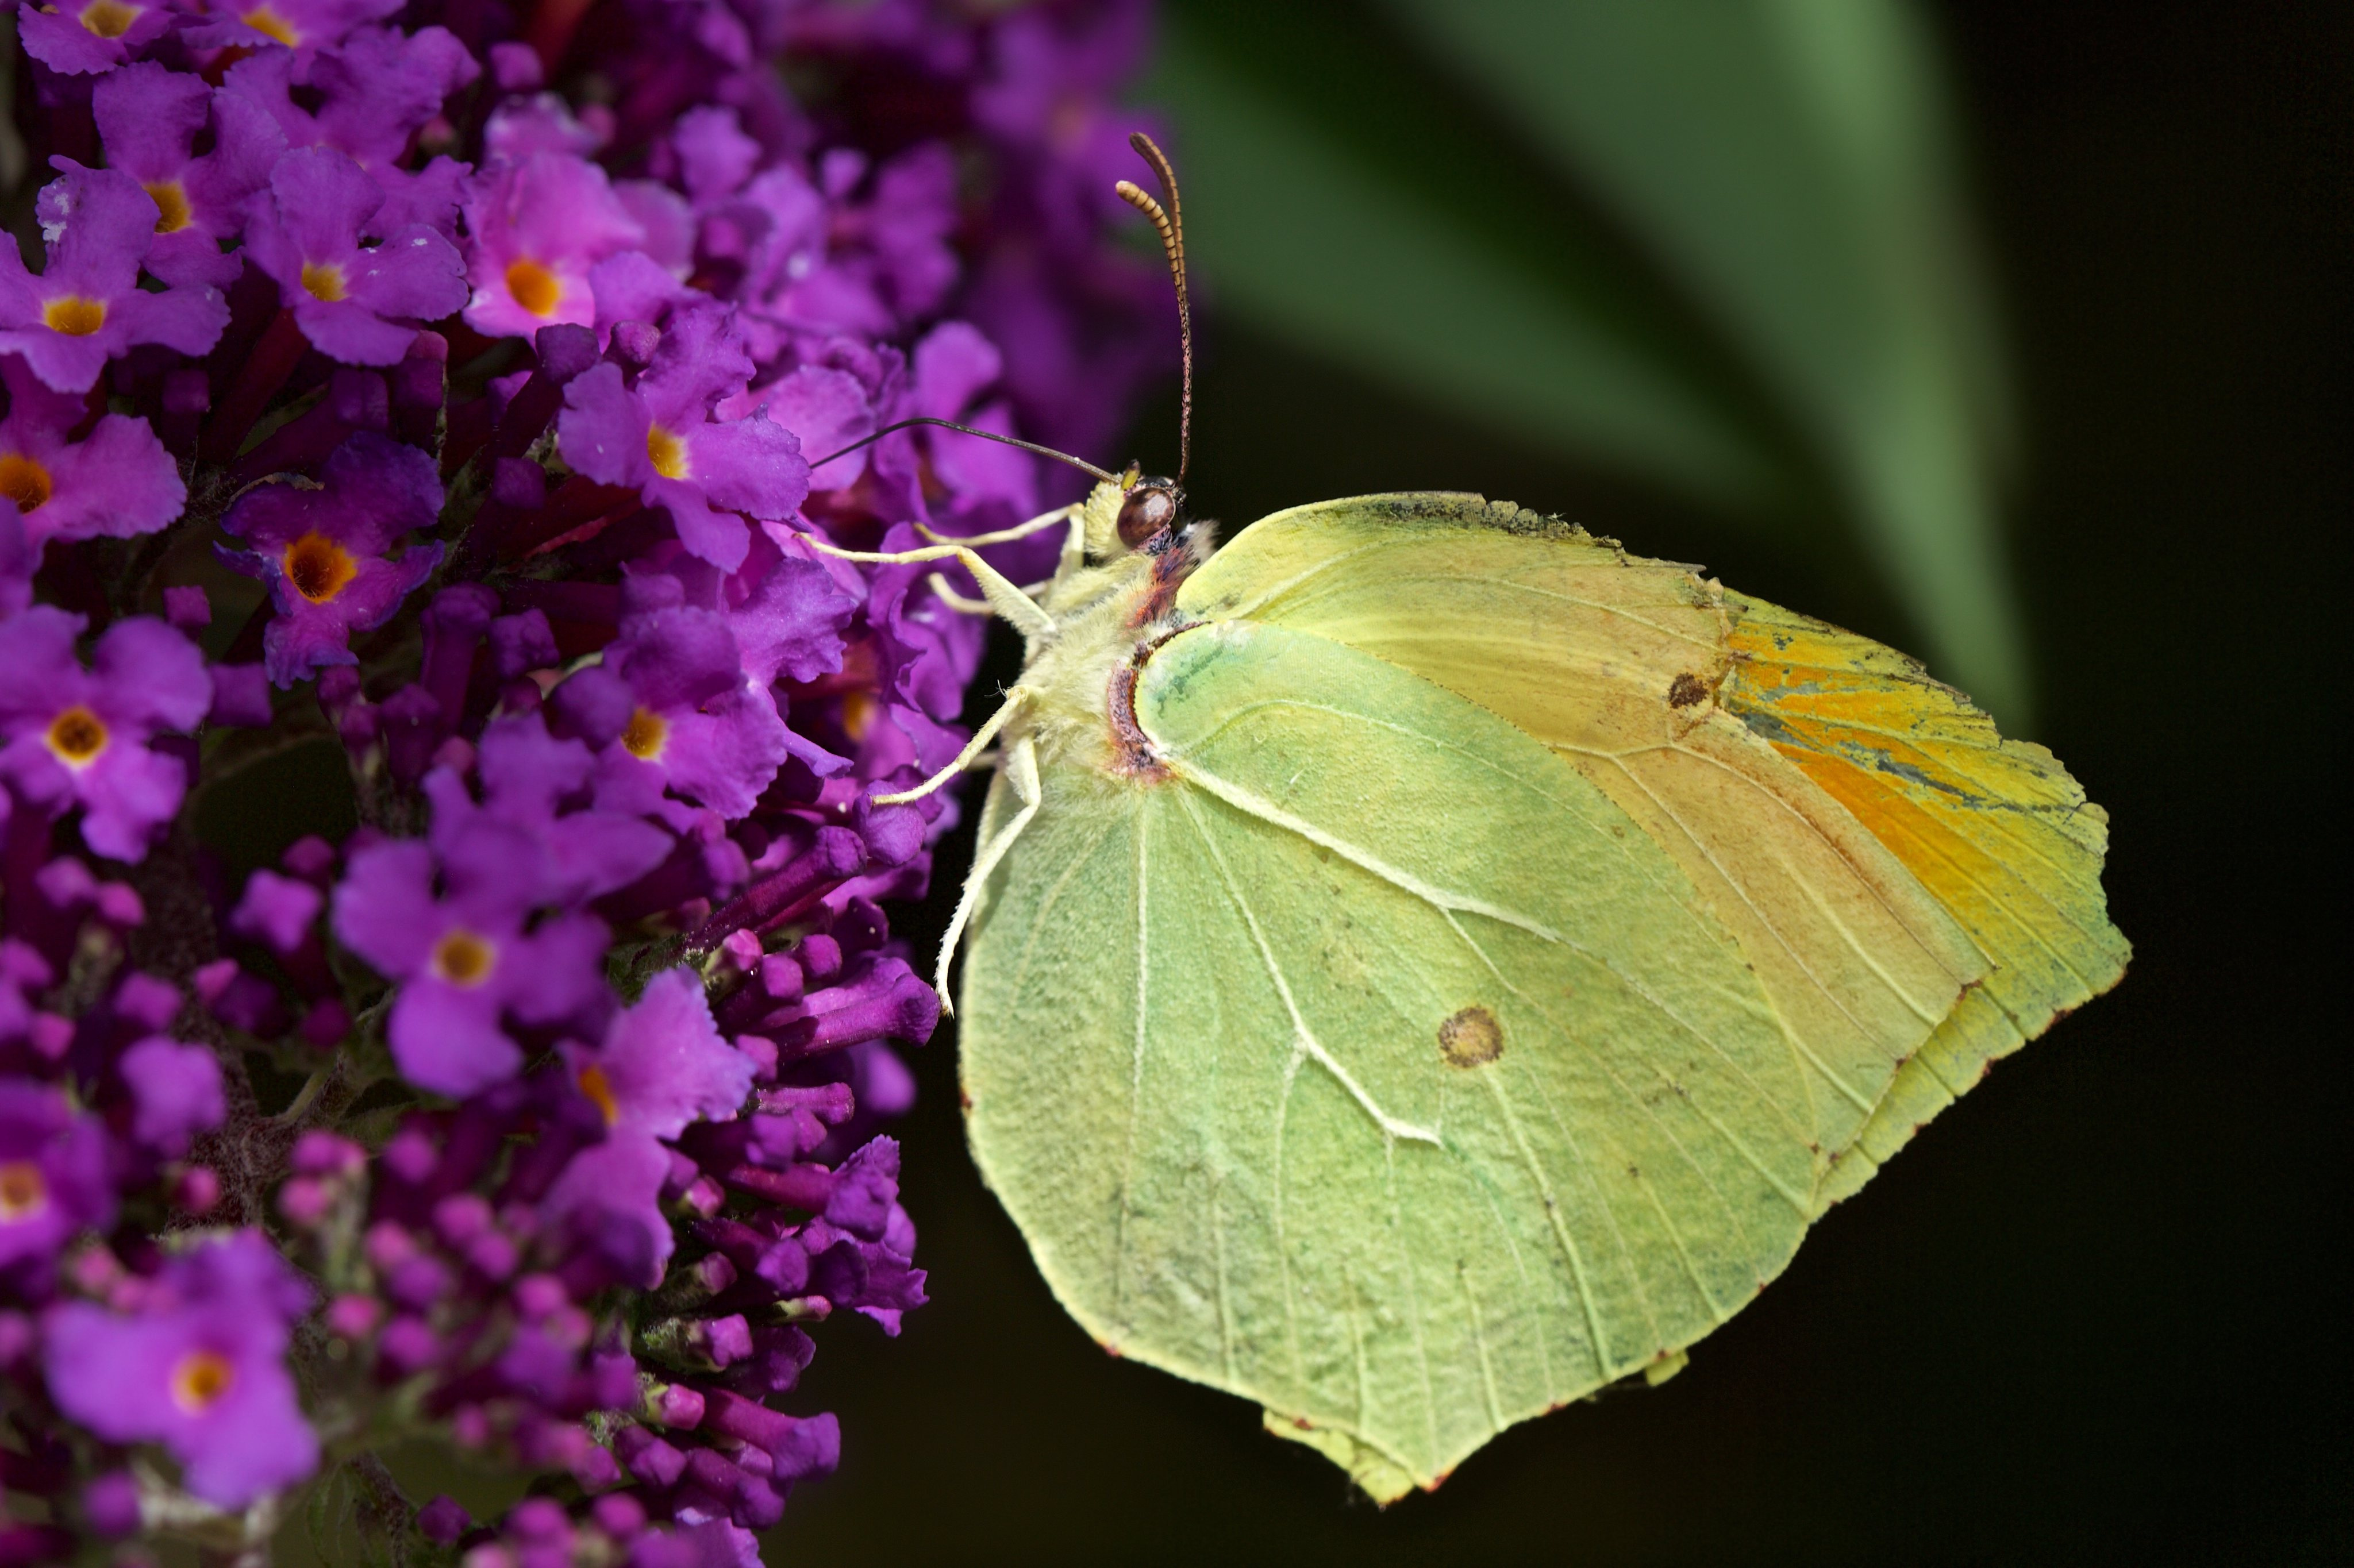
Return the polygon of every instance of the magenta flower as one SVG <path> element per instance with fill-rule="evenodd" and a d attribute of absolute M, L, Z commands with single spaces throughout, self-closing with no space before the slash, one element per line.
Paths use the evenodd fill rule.
<path fill-rule="evenodd" d="M 171 1259 L 140 1308 L 124 1314 L 80 1300 L 57 1307 L 46 1321 L 45 1364 L 49 1387 L 60 1408 L 102 1438 L 120 1443 L 157 1442 L 181 1465 L 187 1491 L 223 1509 L 235 1510 L 310 1476 L 319 1461 L 317 1438 L 304 1419 L 285 1360 L 292 1321 L 309 1308 L 310 1290 L 258 1232 L 241 1231 Z"/>
<path fill-rule="evenodd" d="M 731 573 L 744 563 L 750 532 L 739 513 L 762 520 L 790 517 L 808 493 L 808 470 L 798 438 L 760 413 L 729 422 L 712 418 L 714 405 L 743 390 L 752 366 L 719 307 L 705 305 L 674 311 L 652 363 L 631 388 L 618 366 L 602 363 L 568 383 L 559 429 L 561 451 L 574 470 L 599 482 L 635 486 L 648 503 L 669 511 L 683 546 L 696 556 Z"/>
<path fill-rule="evenodd" d="M 463 319 L 478 331 L 493 336 L 530 336 L 547 324 L 593 324 L 598 312 L 588 273 L 599 260 L 644 243 L 644 230 L 618 198 L 601 167 L 568 154 L 543 150 L 482 173 L 463 202 L 470 239 L 467 272 L 473 292 Z"/>
<path fill-rule="evenodd" d="M 88 670 L 74 652 L 85 619 L 45 605 L 36 605 L 0 625 L 0 775 L 26 800 L 56 813 L 81 805 L 83 840 L 95 853 L 128 862 L 143 859 L 151 835 L 177 812 L 187 782 L 183 762 L 146 746 L 157 730 L 193 731 L 211 705 L 212 686 L 200 652 L 184 635 L 158 620 L 137 618 L 118 621 L 99 638 Z"/>
<path fill-rule="evenodd" d="M 427 224 L 413 223 L 391 228 L 376 221 L 387 199 L 376 182 L 344 153 L 318 147 L 289 154 L 270 172 L 269 199 L 257 204 L 247 235 L 247 254 L 280 284 L 282 299 L 314 347 L 345 365 L 398 365 L 417 337 L 416 323 L 452 314 L 468 297 L 457 249 Z"/>
<path fill-rule="evenodd" d="M 462 853 L 469 838 L 485 824 L 495 823 L 531 846 L 532 867 L 524 879 L 532 903 L 569 907 L 625 886 L 657 867 L 671 851 L 672 836 L 635 814 L 590 807 L 563 811 L 562 803 L 586 793 L 596 773 L 595 758 L 582 742 L 553 738 L 536 715 L 496 718 L 487 728 L 480 744 L 477 770 L 484 791 L 477 805 L 456 770 L 437 768 L 423 779 L 423 790 L 434 807 L 430 840 L 445 863 Z"/>
<path fill-rule="evenodd" d="M 94 1119 L 76 1114 L 58 1090 L 19 1079 L 0 1082 L 0 1277 L 27 1267 L 40 1273 L 52 1264 L 66 1243 L 84 1230 L 106 1225 L 113 1213 L 115 1194 L 107 1179 L 107 1146 L 104 1132 Z"/>
<path fill-rule="evenodd" d="M 731 1120 L 750 1094 L 755 1070 L 752 1060 L 721 1038 L 695 972 L 684 968 L 668 970 L 650 980 L 638 1003 L 613 1017 L 600 1050 L 567 1049 L 566 1062 L 576 1082 L 604 1116 L 607 1139 L 574 1157 L 546 1200 L 546 1212 L 583 1234 L 641 1287 L 659 1285 L 673 1245 L 671 1226 L 658 1202 L 672 1164 L 664 1143 L 677 1138 L 692 1120 Z"/>
<path fill-rule="evenodd" d="M 232 567 L 270 584 L 278 614 L 264 632 L 264 659 L 272 681 L 284 688 L 327 666 L 357 662 L 348 645 L 350 633 L 381 625 L 440 563 L 443 548 L 438 542 L 409 546 L 396 561 L 387 554 L 405 534 L 435 524 L 443 495 L 431 458 L 369 430 L 352 435 L 324 461 L 320 486 L 267 483 L 244 493 L 223 517 L 224 530 L 260 547 L 252 552 L 221 552 Z"/>
<path fill-rule="evenodd" d="M 228 307 L 217 289 L 187 285 L 153 293 L 138 288 L 140 266 L 151 248 L 160 216 L 158 206 L 128 174 L 69 165 L 65 177 L 42 188 L 36 207 L 48 248 L 46 270 L 38 276 L 27 272 L 14 246 L 0 246 L 0 350 L 20 353 L 43 382 L 61 393 L 88 393 L 108 360 L 140 344 L 155 344 L 192 355 L 209 352 L 228 323 Z"/>
<path fill-rule="evenodd" d="M 620 636 L 606 651 L 602 668 L 583 671 L 558 691 L 559 711 L 573 711 L 572 687 L 599 693 L 598 709 L 614 708 L 610 722 L 582 724 L 590 741 L 602 743 L 605 771 L 628 794 L 658 794 L 664 788 L 732 820 L 748 815 L 794 747 L 769 692 L 747 677 L 734 636 L 720 614 L 678 604 L 675 578 L 641 579 L 649 593 L 667 592 L 672 601 L 625 617 Z"/>
<path fill-rule="evenodd" d="M 61 75 L 84 75 L 112 70 L 170 28 L 171 8 L 133 0 L 69 0 L 64 6 L 20 6 L 16 23 L 26 52 Z"/>
<path fill-rule="evenodd" d="M 472 1094 L 514 1076 L 525 1063 L 524 1051 L 504 1026 L 508 1016 L 533 1026 L 559 1023 L 592 1009 L 603 995 L 599 962 L 609 934 L 601 923 L 588 916 L 560 916 L 529 927 L 538 853 L 527 837 L 494 821 L 476 822 L 442 863 L 442 887 L 435 889 L 435 853 L 415 840 L 387 840 L 356 852 L 334 897 L 334 929 L 343 943 L 398 986 L 387 1032 L 394 1060 L 408 1079 L 421 1088 L 455 1097 Z"/>
<path fill-rule="evenodd" d="M 240 261 L 221 248 L 243 233 L 246 206 L 268 183 L 270 167 L 284 150 L 284 136 L 264 111 L 250 101 L 210 89 L 200 78 L 168 70 L 158 63 L 144 60 L 102 77 L 92 91 L 92 107 L 109 166 L 136 179 L 158 208 L 154 241 L 143 264 L 166 283 L 228 287 L 239 276 Z M 195 144 L 209 125 L 214 143 L 203 156 L 192 156 Z"/>
<path fill-rule="evenodd" d="M 146 534 L 166 526 L 181 514 L 186 494 L 177 464 L 143 418 L 119 414 L 102 415 L 82 441 L 69 441 L 67 432 L 87 414 L 83 399 L 54 392 L 31 373 L 21 358 L 0 358 L 0 376 L 10 394 L 9 414 L 0 421 L 0 493 L 16 503 L 35 552 L 50 538 L 69 540 Z"/>
<path fill-rule="evenodd" d="M 277 44 L 293 51 L 299 63 L 306 66 L 319 50 L 334 47 L 358 26 L 388 17 L 401 9 L 401 0 L 228 0 L 227 4 L 208 5 L 206 17 L 186 29 L 186 41 L 199 48 L 237 48 L 256 51 Z"/>
<path fill-rule="evenodd" d="M 134 1142 L 167 1159 L 186 1155 L 192 1137 L 219 1126 L 228 1113 L 219 1063 L 208 1047 L 180 1043 L 160 1035 L 138 1042 L 125 1050 L 119 1061 L 120 1075 L 132 1092 L 133 1112 L 129 1135 Z"/>

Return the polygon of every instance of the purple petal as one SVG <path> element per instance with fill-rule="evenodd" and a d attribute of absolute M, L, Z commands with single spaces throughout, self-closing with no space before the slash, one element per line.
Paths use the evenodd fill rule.
<path fill-rule="evenodd" d="M 177 464 L 144 419 L 133 416 L 110 414 L 101 418 L 83 442 L 62 449 L 48 464 L 54 488 L 51 498 L 28 519 L 35 537 L 77 540 L 99 536 L 126 536 L 154 532 L 178 518 L 186 503 L 186 490 Z"/>
<path fill-rule="evenodd" d="M 620 366 L 604 361 L 571 381 L 565 388 L 566 406 L 557 423 L 562 457 L 578 473 L 601 483 L 640 485 L 654 475 L 647 452 L 647 435 L 652 421 L 643 401 L 625 387 Z"/>
<path fill-rule="evenodd" d="M 700 980 L 694 971 L 681 967 L 663 972 L 649 982 L 637 1003 L 614 1018 L 597 1060 L 613 1103 L 616 1127 L 646 1131 L 663 1139 L 676 1138 L 692 1119 L 730 1119 L 742 1107 L 752 1087 L 752 1059 L 721 1039 Z"/>
<path fill-rule="evenodd" d="M 421 972 L 449 922 L 432 892 L 433 855 L 426 844 L 415 840 L 386 840 L 355 852 L 333 899 L 333 924 L 337 938 L 383 975 L 398 980 Z"/>
<path fill-rule="evenodd" d="M 431 1092 L 461 1098 L 514 1077 L 523 1065 L 523 1051 L 499 1028 L 497 1000 L 484 990 L 462 991 L 429 977 L 418 977 L 402 986 L 391 1013 L 387 1034 L 396 1064 L 408 1082 Z"/>
<path fill-rule="evenodd" d="M 98 710 L 112 723 L 192 731 L 200 723 L 211 702 L 211 687 L 199 650 L 181 632 L 161 620 L 139 616 L 118 622 L 99 639 L 92 654 L 92 670 L 101 685 Z"/>

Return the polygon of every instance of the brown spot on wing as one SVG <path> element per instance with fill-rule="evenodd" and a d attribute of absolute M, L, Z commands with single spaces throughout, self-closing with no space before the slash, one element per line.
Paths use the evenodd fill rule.
<path fill-rule="evenodd" d="M 1503 1051 L 1503 1039 L 1500 1022 L 1489 1009 L 1475 1004 L 1453 1014 L 1438 1025 L 1437 1037 L 1441 1057 L 1448 1065 L 1468 1070 L 1497 1060 Z"/>
<path fill-rule="evenodd" d="M 1667 700 L 1671 706 L 1681 708 L 1692 705 L 1703 701 L 1709 694 L 1708 685 L 1699 674 L 1684 673 L 1676 675 L 1670 684 Z"/>

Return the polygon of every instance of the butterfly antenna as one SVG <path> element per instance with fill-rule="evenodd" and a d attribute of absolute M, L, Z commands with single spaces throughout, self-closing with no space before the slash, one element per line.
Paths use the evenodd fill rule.
<path fill-rule="evenodd" d="M 1116 194 L 1145 215 L 1159 231 L 1173 280 L 1180 323 L 1182 363 L 1181 446 L 1177 482 L 1182 489 L 1190 460 L 1193 353 L 1189 299 L 1178 187 L 1172 163 L 1149 135 L 1138 131 L 1129 137 L 1131 146 L 1153 167 L 1167 202 L 1165 211 L 1161 203 L 1133 183 L 1123 180 L 1115 185 Z"/>
<path fill-rule="evenodd" d="M 1119 484 L 1118 477 L 1078 458 L 1047 447 L 994 432 L 970 428 L 940 418 L 915 417 L 893 423 L 809 465 L 812 471 L 902 429 L 925 425 L 939 427 L 1004 444 L 1058 461 L 1085 471 L 1101 481 Z"/>

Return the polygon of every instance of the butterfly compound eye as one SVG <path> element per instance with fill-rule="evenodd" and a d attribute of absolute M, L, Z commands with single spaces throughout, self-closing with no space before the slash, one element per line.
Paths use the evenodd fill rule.
<path fill-rule="evenodd" d="M 1123 545 L 1131 549 L 1140 547 L 1155 535 L 1174 524 L 1178 509 L 1173 487 L 1168 481 L 1147 480 L 1140 482 L 1127 495 L 1118 519 L 1118 535 Z"/>

